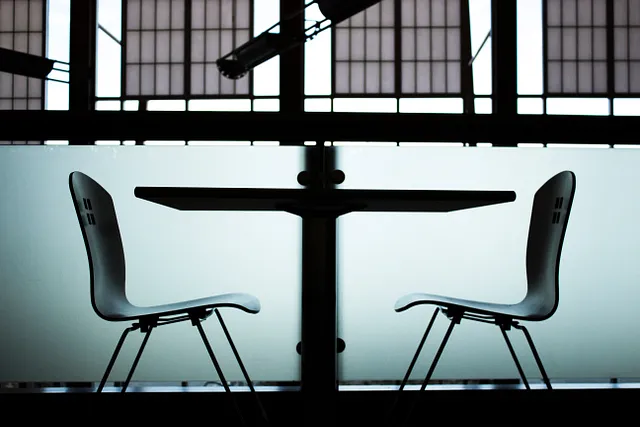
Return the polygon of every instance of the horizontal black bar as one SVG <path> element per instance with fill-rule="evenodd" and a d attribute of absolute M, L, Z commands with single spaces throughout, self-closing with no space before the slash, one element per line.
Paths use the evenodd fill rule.
<path fill-rule="evenodd" d="M 512 191 L 474 191 L 452 190 L 323 190 L 289 189 L 215 188 L 151 187 L 136 187 L 134 191 L 136 197 L 180 210 L 248 210 L 253 211 L 262 210 L 299 212 L 304 211 L 348 212 L 355 211 L 386 212 L 447 212 L 514 201 L 517 195 Z"/>
<path fill-rule="evenodd" d="M 451 410 L 462 406 L 466 409 L 455 414 L 456 422 L 478 425 L 478 413 L 497 413 L 506 409 L 518 413 L 532 413 L 542 407 L 551 412 L 558 410 L 558 414 L 569 414 L 573 423 L 588 423 L 597 418 L 614 420 L 637 416 L 637 403 L 640 396 L 640 390 L 636 388 L 555 390 L 550 393 L 546 390 L 430 390 L 426 392 L 405 389 L 406 399 L 410 402 L 420 397 L 419 403 L 409 420 L 408 425 L 424 425 L 425 418 L 441 424 L 451 421 Z M 139 420 L 149 423 L 160 423 L 170 417 L 179 417 L 182 422 L 195 424 L 214 413 L 219 424 L 238 425 L 237 415 L 229 409 L 228 398 L 223 392 L 148 391 L 125 393 L 92 393 L 86 392 L 64 393 L 0 393 L 0 403 L 7 417 L 22 417 L 26 406 L 39 408 L 29 416 L 36 423 L 46 424 L 53 417 L 64 417 L 69 420 L 85 421 L 99 413 L 113 411 L 114 405 L 126 412 L 128 419 Z M 396 396 L 396 389 L 387 391 L 347 391 L 338 393 L 339 419 L 338 425 L 379 425 Z M 304 413 L 301 394 L 297 392 L 258 392 L 273 425 L 299 425 Z M 242 408 L 252 408 L 252 394 L 240 392 L 234 395 Z M 434 407 L 443 409 L 435 411 Z"/>
<path fill-rule="evenodd" d="M 51 111 L 1 111 L 0 116 L 0 140 L 84 140 L 89 145 L 91 140 L 165 140 L 310 141 L 384 141 L 429 142 L 458 142 L 472 139 L 481 142 L 491 142 L 495 145 L 514 145 L 518 143 L 533 143 L 640 144 L 640 117 L 596 116 L 566 116 L 520 115 L 508 119 L 495 115 L 400 114 L 396 113 L 320 113 L 208 112 L 130 112 L 99 111 L 85 112 Z"/>

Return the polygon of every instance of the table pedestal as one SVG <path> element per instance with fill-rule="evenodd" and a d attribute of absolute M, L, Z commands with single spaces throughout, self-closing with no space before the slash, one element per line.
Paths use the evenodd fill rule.
<path fill-rule="evenodd" d="M 335 425 L 338 387 L 337 362 L 337 314 L 336 291 L 336 214 L 309 214 L 303 216 L 302 267 L 302 357 L 301 383 L 304 406 L 304 425 Z"/>

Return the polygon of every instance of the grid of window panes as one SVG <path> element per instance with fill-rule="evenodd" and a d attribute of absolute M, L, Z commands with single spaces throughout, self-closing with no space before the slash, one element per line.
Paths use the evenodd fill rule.
<path fill-rule="evenodd" d="M 45 54 L 45 38 L 46 0 L 0 0 L 0 47 L 7 49 L 40 56 Z M 0 72 L 0 110 L 42 110 L 44 106 L 44 81 L 40 79 Z M 0 141 L 0 144 L 41 144 L 41 141 Z"/>
<path fill-rule="evenodd" d="M 394 18 L 394 0 L 385 0 L 338 24 L 334 32 L 334 92 L 339 94 L 360 93 L 368 93 L 379 94 L 395 92 L 395 41 Z"/>
<path fill-rule="evenodd" d="M 223 77 L 218 71 L 215 63 L 217 59 L 248 41 L 251 37 L 252 25 L 252 17 L 251 2 L 247 0 L 193 0 L 192 7 L 191 64 L 191 95 L 248 95 L 250 91 L 250 78 L 244 78 L 237 80 L 231 80 Z"/>
<path fill-rule="evenodd" d="M 45 10 L 46 4 L 45 0 L 0 0 L 0 47 L 11 50 L 40 56 L 44 56 L 45 44 Z M 0 72 L 0 110 L 41 110 L 44 106 L 44 80 Z"/>
<path fill-rule="evenodd" d="M 253 7 L 251 0 L 127 0 L 124 5 L 125 39 L 123 97 L 130 99 L 179 98 L 240 96 L 245 97 L 251 94 L 250 77 L 237 80 L 224 79 L 216 69 L 215 61 L 221 56 L 249 40 L 252 32 Z"/>
<path fill-rule="evenodd" d="M 607 26 L 606 6 L 607 0 L 546 0 L 546 60 L 547 64 L 546 89 L 548 93 L 557 94 L 591 94 L 607 92 Z"/>
<path fill-rule="evenodd" d="M 409 96 L 426 95 L 461 94 L 461 14 L 462 0 L 383 0 L 382 2 L 336 25 L 333 43 L 333 92 L 337 95 L 352 95 L 357 94 Z"/>
<path fill-rule="evenodd" d="M 621 95 L 626 96 L 640 93 L 640 0 L 545 0 L 544 23 L 546 73 L 545 78 L 546 93 L 552 95 L 597 95 L 610 96 Z M 612 69 L 607 65 L 614 64 Z"/>
<path fill-rule="evenodd" d="M 614 58 L 615 92 L 621 94 L 640 94 L 640 0 L 615 0 L 614 5 Z"/>

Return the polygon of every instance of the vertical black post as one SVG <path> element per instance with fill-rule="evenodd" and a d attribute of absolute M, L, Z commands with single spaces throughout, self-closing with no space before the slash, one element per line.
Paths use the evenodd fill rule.
<path fill-rule="evenodd" d="M 461 85 L 463 100 L 464 114 L 475 114 L 475 97 L 473 79 L 473 69 L 471 63 L 473 56 L 471 40 L 470 21 L 470 9 L 469 0 L 463 0 L 460 2 L 461 10 L 461 57 Z M 473 140 L 469 140 L 465 142 L 472 146 L 477 146 L 477 141 Z"/>
<path fill-rule="evenodd" d="M 309 212 L 303 216 L 302 254 L 303 260 L 302 275 L 302 389 L 304 404 L 304 425 L 336 425 L 338 382 L 337 355 L 337 300 L 336 277 L 336 223 L 339 212 Z M 307 170 L 311 176 L 309 191 L 316 192 L 330 191 L 333 185 L 330 181 L 330 172 L 334 169 L 333 148 L 324 147 L 324 141 L 318 141 L 317 145 L 309 148 L 307 156 Z"/>
<path fill-rule="evenodd" d="M 336 313 L 336 215 L 329 213 L 321 214 L 312 209 L 302 212 L 302 313 L 301 386 L 303 395 L 304 425 L 335 425 L 337 391 L 336 346 Z M 304 44 L 280 54 L 280 109 L 283 114 L 298 114 L 304 112 Z M 324 147 L 324 141 L 317 141 L 316 145 L 306 149 L 306 171 L 309 179 L 306 183 L 309 192 L 324 192 L 329 188 L 327 172 L 333 170 L 332 152 Z M 281 33 L 303 38 L 305 0 L 280 0 L 280 11 Z M 302 145 L 303 141 L 281 141 L 282 144 Z"/>
<path fill-rule="evenodd" d="M 606 0 L 606 43 L 607 47 L 606 51 L 607 81 L 607 95 L 609 99 L 609 115 L 614 115 L 613 101 L 615 94 L 615 61 L 614 57 L 615 53 L 615 34 L 614 32 L 615 20 L 614 16 L 615 12 L 615 7 L 614 0 Z"/>
<path fill-rule="evenodd" d="M 517 2 L 513 0 L 508 1 L 502 0 L 492 0 L 492 19 L 491 26 L 492 56 L 492 100 L 493 114 L 501 116 L 499 122 L 506 122 L 517 115 Z M 499 141 L 492 141 L 493 145 L 504 146 L 513 145 L 517 143 L 515 139 L 511 142 Z"/>
<path fill-rule="evenodd" d="M 280 55 L 280 111 L 283 113 L 299 113 L 304 111 L 304 43 L 281 54 Z M 290 35 L 302 39 L 304 36 L 304 16 L 303 11 L 305 4 L 305 0 L 280 0 L 280 9 L 281 33 Z M 283 141 L 283 143 L 294 143 L 301 146 L 302 141 Z"/>
<path fill-rule="evenodd" d="M 86 112 L 94 110 L 95 94 L 95 62 L 97 15 L 96 0 L 71 0 L 70 5 L 70 65 L 69 88 L 69 110 L 73 112 Z M 71 140 L 70 145 L 89 144 L 93 142 L 86 140 Z"/>

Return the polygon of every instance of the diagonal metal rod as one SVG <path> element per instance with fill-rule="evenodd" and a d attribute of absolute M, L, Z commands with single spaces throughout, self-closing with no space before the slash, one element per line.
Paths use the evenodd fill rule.
<path fill-rule="evenodd" d="M 255 390 L 253 383 L 250 378 L 242 361 L 240 356 L 223 319 L 218 309 L 213 309 L 216 315 L 237 361 L 245 379 L 246 380 L 251 392 L 255 397 L 258 406 L 262 416 L 264 420 L 268 422 L 268 417 L 259 397 Z"/>
<path fill-rule="evenodd" d="M 437 352 L 428 372 L 422 384 L 420 391 L 424 391 L 435 369 L 443 351 L 448 341 L 453 329 L 455 325 L 459 320 L 459 319 L 454 318 L 450 320 L 450 324 L 448 328 L 441 344 Z"/>
<path fill-rule="evenodd" d="M 491 34 L 491 30 L 490 29 L 484 39 L 475 55 L 469 60 L 468 65 L 470 67 L 481 52 L 486 43 L 490 37 L 492 33 Z"/>
<path fill-rule="evenodd" d="M 413 358 L 406 374 L 399 389 L 400 391 L 404 389 L 412 371 L 415 365 L 424 345 L 429 334 L 435 321 L 436 317 L 440 311 L 439 307 L 435 309 L 433 314 L 423 336 L 420 342 L 416 352 Z"/>
<path fill-rule="evenodd" d="M 234 408 L 240 419 L 242 425 L 246 425 L 244 418 L 236 402 L 231 393 L 229 386 L 220 366 L 201 324 L 200 319 L 194 318 L 191 320 L 198 330 L 208 353 L 218 375 L 222 383 L 224 388 L 230 399 Z"/>
<path fill-rule="evenodd" d="M 526 327 L 522 325 L 513 325 L 518 329 L 522 330 L 525 336 L 530 347 L 538 367 L 543 377 L 543 380 L 548 390 L 553 390 L 549 379 L 543 365 L 535 346 L 531 336 L 528 331 Z"/>
<path fill-rule="evenodd" d="M 153 329 L 153 326 L 148 326 L 148 329 L 143 340 L 134 360 L 133 364 L 131 368 L 124 384 L 122 388 L 121 393 L 125 393 L 128 386 L 138 364 L 140 359 L 148 340 Z"/>
<path fill-rule="evenodd" d="M 429 370 L 424 380 L 420 389 L 420 392 L 423 392 L 425 389 L 435 369 L 443 351 L 449 339 L 454 327 L 461 320 L 461 315 L 451 318 L 449 326 L 433 360 Z M 419 393 L 413 403 L 411 407 L 407 412 L 405 418 L 405 425 L 408 420 L 416 405 L 422 393 L 420 393 Z"/>
<path fill-rule="evenodd" d="M 113 354 L 103 375 L 103 377 L 96 392 L 101 393 L 111 372 L 112 369 L 121 349 L 129 332 L 136 330 L 138 326 L 132 326 L 124 330 L 117 344 Z"/>
<path fill-rule="evenodd" d="M 508 336 L 504 325 L 499 325 L 501 331 L 508 348 L 516 366 L 522 381 L 528 391 L 530 388 L 529 384 L 527 380 L 521 365 L 518 359 L 514 349 Z"/>
<path fill-rule="evenodd" d="M 440 311 L 440 307 L 437 307 L 434 311 L 429 323 L 418 346 L 416 351 L 406 373 L 398 390 L 393 404 L 388 412 L 388 419 L 391 420 L 398 404 L 400 399 L 400 392 L 402 392 L 413 370 L 429 334 L 435 321 L 436 317 Z"/>

